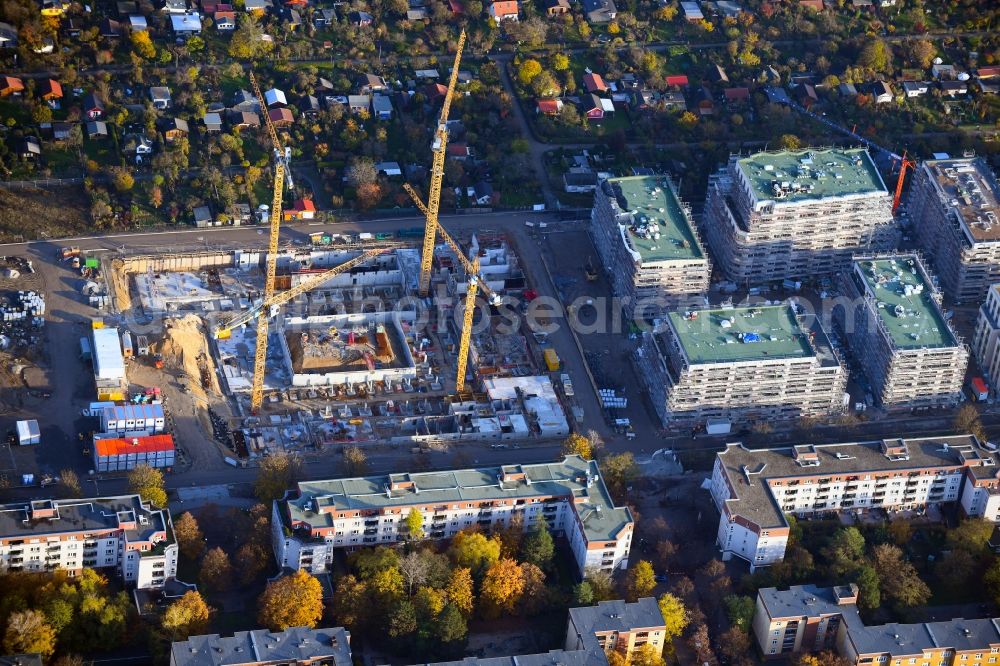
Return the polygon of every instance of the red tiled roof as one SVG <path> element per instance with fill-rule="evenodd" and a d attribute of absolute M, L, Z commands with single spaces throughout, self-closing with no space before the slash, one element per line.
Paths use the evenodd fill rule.
<path fill-rule="evenodd" d="M 539 99 L 537 103 L 538 110 L 544 113 L 557 113 L 559 110 L 559 104 L 557 99 Z"/>
<path fill-rule="evenodd" d="M 667 75 L 666 78 L 666 84 L 671 85 L 684 86 L 689 85 L 689 78 L 685 75 Z"/>
<path fill-rule="evenodd" d="M 513 15 L 517 15 L 519 10 L 518 3 L 516 0 L 496 0 L 491 4 L 491 8 L 493 15 L 498 16 Z"/>
<path fill-rule="evenodd" d="M 303 212 L 315 212 L 316 210 L 314 203 L 311 199 L 305 198 L 301 198 L 296 200 L 293 204 L 293 210 Z"/>
<path fill-rule="evenodd" d="M 58 98 L 63 97 L 63 92 L 60 82 L 50 79 L 43 81 L 41 87 L 41 93 L 44 95 L 51 95 Z"/>
<path fill-rule="evenodd" d="M 724 91 L 725 98 L 728 100 L 742 100 L 749 99 L 750 93 L 749 89 L 746 87 L 735 87 L 731 88 L 726 88 Z"/>
<path fill-rule="evenodd" d="M 131 453 L 149 453 L 173 451 L 175 447 L 171 434 L 160 434 L 126 439 L 119 438 L 103 439 L 95 441 L 95 449 L 98 456 L 124 455 Z"/>
<path fill-rule="evenodd" d="M 583 81 L 588 92 L 607 91 L 608 87 L 599 74 L 593 73 L 584 74 Z"/>
<path fill-rule="evenodd" d="M 287 108 L 276 108 L 268 111 L 268 116 L 272 122 L 293 122 L 293 113 Z"/>
<path fill-rule="evenodd" d="M 24 86 L 21 79 L 14 77 L 5 76 L 2 80 L 2 89 L 12 92 L 24 91 Z"/>

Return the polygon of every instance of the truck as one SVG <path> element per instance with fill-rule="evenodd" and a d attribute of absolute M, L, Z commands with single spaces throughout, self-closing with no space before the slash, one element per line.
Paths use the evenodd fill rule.
<path fill-rule="evenodd" d="M 569 375 L 565 373 L 560 375 L 560 380 L 563 386 L 564 392 L 567 397 L 572 397 L 574 394 L 574 390 L 573 385 L 571 379 Z"/>
<path fill-rule="evenodd" d="M 310 241 L 312 245 L 317 246 L 331 245 L 333 239 L 330 233 L 324 232 L 315 232 L 310 234 Z"/>
<path fill-rule="evenodd" d="M 555 372 L 559 370 L 561 366 L 559 357 L 554 349 L 549 348 L 544 350 L 543 355 L 547 369 L 551 372 Z"/>
<path fill-rule="evenodd" d="M 989 387 L 981 376 L 973 376 L 970 382 L 970 391 L 974 400 L 978 402 L 983 402 L 987 400 L 989 396 Z"/>
<path fill-rule="evenodd" d="M 729 420 L 718 418 L 711 418 L 707 420 L 706 427 L 706 434 L 711 435 L 728 435 L 731 431 L 731 424 Z"/>

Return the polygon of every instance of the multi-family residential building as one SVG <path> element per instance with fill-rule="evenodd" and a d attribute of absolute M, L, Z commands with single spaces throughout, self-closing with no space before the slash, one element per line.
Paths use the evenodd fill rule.
<path fill-rule="evenodd" d="M 666 307 L 689 304 L 699 299 L 708 290 L 711 267 L 688 208 L 680 199 L 672 182 L 665 175 L 613 178 L 602 181 L 596 189 L 591 219 L 591 232 L 602 264 L 605 268 L 615 297 L 621 299 L 623 309 L 627 316 L 641 319 L 658 316 Z"/>
<path fill-rule="evenodd" d="M 525 531 L 534 530 L 543 517 L 552 532 L 566 537 L 580 573 L 591 567 L 610 571 L 627 566 L 634 524 L 628 507 L 616 507 L 601 477 L 596 462 L 569 455 L 561 462 L 350 478 L 298 483 L 297 496 L 274 503 L 272 527 L 275 552 L 279 566 L 317 573 L 329 570 L 335 550 L 397 543 L 407 539 L 406 518 L 413 509 L 422 514 L 424 538 L 447 539 L 468 528 L 488 531 L 512 525 L 518 517 Z"/>
<path fill-rule="evenodd" d="M 933 258 L 934 268 L 940 278 L 943 291 L 955 301 L 977 303 L 982 299 L 989 286 L 1000 281 L 1000 205 L 1000 186 L 995 175 L 982 158 L 927 160 L 916 170 L 906 205 L 922 247 Z"/>
<path fill-rule="evenodd" d="M 853 665 L 918 666 L 983 666 L 1000 663 L 1000 618 L 970 619 L 957 618 L 946 621 L 908 624 L 900 623 L 866 626 L 861 619 L 856 605 L 859 588 L 852 584 L 828 588 L 806 585 L 793 586 L 783 592 L 771 587 L 759 590 L 752 624 L 754 637 L 765 658 L 785 658 L 793 654 L 831 649 Z"/>
<path fill-rule="evenodd" d="M 917 255 L 858 257 L 844 278 L 843 289 L 849 301 L 834 310 L 835 319 L 869 380 L 875 400 L 884 408 L 921 408 L 956 405 L 960 402 L 969 353 L 944 316 L 940 306 L 940 296 Z"/>
<path fill-rule="evenodd" d="M 66 569 L 72 575 L 86 568 L 113 570 L 128 585 L 142 589 L 163 587 L 165 581 L 176 576 L 178 550 L 169 513 L 144 503 L 138 494 L 110 497 L 63 500 L 46 499 L 0 505 L 0 571 L 49 571 L 58 568 Z"/>
<path fill-rule="evenodd" d="M 647 644 L 653 646 L 660 654 L 665 646 L 666 630 L 663 617 L 655 598 L 647 597 L 632 603 L 619 600 L 599 602 L 597 606 L 570 608 L 565 647 L 566 652 L 591 651 L 597 649 L 602 652 L 617 651 L 629 661 L 635 651 Z"/>
<path fill-rule="evenodd" d="M 801 445 L 788 448 L 751 450 L 738 443 L 731 443 L 715 458 L 710 492 L 721 517 L 716 541 L 725 561 L 736 555 L 750 563 L 752 569 L 781 561 L 784 557 L 789 529 L 786 513 L 802 518 L 842 512 L 917 510 L 949 502 L 958 502 L 966 515 L 980 517 L 996 522 L 1000 519 L 1000 456 L 982 447 L 974 435 L 957 436 L 820 445 Z"/>
<path fill-rule="evenodd" d="M 800 316 L 791 304 L 668 312 L 661 327 L 644 335 L 642 346 L 636 351 L 635 365 L 653 404 L 664 424 L 705 425 L 709 419 L 725 419 L 731 422 L 790 421 L 805 417 L 825 416 L 842 410 L 846 374 L 818 319 L 812 315 Z"/>
<path fill-rule="evenodd" d="M 972 348 L 981 371 L 989 385 L 994 391 L 1000 388 L 1000 284 L 991 286 L 987 293 L 986 299 L 980 307 Z"/>
<path fill-rule="evenodd" d="M 351 666 L 350 633 L 340 627 L 328 629 L 312 629 L 305 627 L 294 627 L 280 632 L 261 630 L 236 632 L 232 637 L 221 637 L 217 634 L 191 636 L 187 640 L 172 643 L 170 666 Z"/>
<path fill-rule="evenodd" d="M 704 233 L 716 262 L 728 278 L 740 282 L 756 283 L 837 273 L 847 265 L 852 255 L 860 251 L 887 251 L 897 244 L 899 233 L 892 212 L 892 198 L 866 149 L 832 149 L 756 153 L 746 157 L 733 156 L 727 166 L 711 177 L 705 207 Z"/>

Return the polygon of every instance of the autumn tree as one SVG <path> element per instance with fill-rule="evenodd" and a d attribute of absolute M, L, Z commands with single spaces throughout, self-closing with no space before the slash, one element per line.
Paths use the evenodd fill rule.
<path fill-rule="evenodd" d="M 240 546 L 233 558 L 235 568 L 238 573 L 239 582 L 245 585 L 251 583 L 266 571 L 272 559 L 270 551 L 267 547 L 255 542 L 249 542 Z"/>
<path fill-rule="evenodd" d="M 423 521 L 423 516 L 421 512 L 415 508 L 412 508 L 405 518 L 405 524 L 408 540 L 420 540 L 424 538 Z"/>
<path fill-rule="evenodd" d="M 56 633 L 47 621 L 44 614 L 35 610 L 24 610 L 12 613 L 8 618 L 3 640 L 3 647 L 6 654 L 36 653 L 48 657 L 54 653 L 56 646 Z"/>
<path fill-rule="evenodd" d="M 916 39 L 905 42 L 904 47 L 907 60 L 912 65 L 922 69 L 926 69 L 930 67 L 936 54 L 936 50 L 932 42 L 926 39 Z"/>
<path fill-rule="evenodd" d="M 982 442 L 987 441 L 988 437 L 980 417 L 979 409 L 973 404 L 967 403 L 961 407 L 954 418 L 953 429 L 960 433 L 966 433 L 974 435 Z"/>
<path fill-rule="evenodd" d="M 717 666 L 718 662 L 711 648 L 710 638 L 708 632 L 708 627 L 702 623 L 697 626 L 692 634 L 688 639 L 688 645 L 695 655 L 697 662 L 702 665 Z"/>
<path fill-rule="evenodd" d="M 863 67 L 873 70 L 879 73 L 886 73 L 891 71 L 893 58 L 891 49 L 885 41 L 878 39 L 871 39 L 863 48 L 859 56 L 858 64 Z"/>
<path fill-rule="evenodd" d="M 464 530 L 456 534 L 449 548 L 449 555 L 454 563 L 460 567 L 465 567 L 476 573 L 484 571 L 500 559 L 500 543 L 498 538 L 493 537 L 489 538 L 479 532 Z"/>
<path fill-rule="evenodd" d="M 800 653 L 795 656 L 792 661 L 792 666 L 853 666 L 853 662 L 831 651 L 828 650 L 813 654 L 805 653 Z"/>
<path fill-rule="evenodd" d="M 751 652 L 751 641 L 748 633 L 744 628 L 737 626 L 733 626 L 719 636 L 720 653 L 732 663 L 736 662 L 739 658 Z"/>
<path fill-rule="evenodd" d="M 534 530 L 524 539 L 521 549 L 521 560 L 533 564 L 540 568 L 545 569 L 551 564 L 555 549 L 554 541 L 549 531 L 548 524 L 543 516 L 537 522 Z"/>
<path fill-rule="evenodd" d="M 537 566 L 528 562 L 520 563 L 521 575 L 524 583 L 520 601 L 520 610 L 523 615 L 535 615 L 545 610 L 549 602 L 549 591 L 545 583 L 545 573 Z"/>
<path fill-rule="evenodd" d="M 626 582 L 626 599 L 631 602 L 634 602 L 640 598 L 649 596 L 655 588 L 656 584 L 655 576 L 652 565 L 647 560 L 641 560 L 629 569 Z"/>
<path fill-rule="evenodd" d="M 797 135 L 785 133 L 781 135 L 778 140 L 778 144 L 781 149 L 794 151 L 795 150 L 800 150 L 802 146 L 802 141 Z"/>
<path fill-rule="evenodd" d="M 639 469 L 631 452 L 625 452 L 618 454 L 607 455 L 601 462 L 600 466 L 605 482 L 611 492 L 618 495 L 623 494 L 628 485 L 639 475 Z"/>
<path fill-rule="evenodd" d="M 398 568 L 403 578 L 407 590 L 407 594 L 412 596 L 415 590 L 426 582 L 428 576 L 429 566 L 428 560 L 419 552 L 411 552 L 404 556 L 399 563 Z"/>
<path fill-rule="evenodd" d="M 973 556 L 980 556 L 988 550 L 988 541 L 996 525 L 982 518 L 966 518 L 955 528 L 948 531 L 947 536 L 947 542 L 951 549 L 963 550 Z"/>
<path fill-rule="evenodd" d="M 1000 603 L 1000 557 L 995 557 L 983 575 L 982 581 L 988 593 L 995 603 Z"/>
<path fill-rule="evenodd" d="M 471 615 L 474 605 L 473 581 L 470 568 L 460 566 L 453 569 L 445 589 L 449 604 L 452 605 L 466 617 Z"/>
<path fill-rule="evenodd" d="M 629 666 L 667 666 L 662 654 L 662 650 L 650 643 L 645 643 L 634 650 L 629 661 Z"/>
<path fill-rule="evenodd" d="M 79 478 L 75 471 L 67 468 L 60 471 L 59 476 L 59 482 L 66 497 L 71 498 L 77 498 L 82 497 L 82 490 Z"/>
<path fill-rule="evenodd" d="M 872 551 L 872 564 L 879 576 L 883 596 L 894 603 L 898 608 L 906 608 L 924 604 L 931 596 L 929 588 L 920 578 L 912 564 L 903 558 L 902 550 L 897 546 L 890 544 L 879 544 Z"/>
<path fill-rule="evenodd" d="M 146 501 L 156 507 L 167 507 L 167 495 L 163 476 L 161 470 L 144 465 L 139 465 L 128 473 L 128 481 L 130 492 L 138 494 Z"/>
<path fill-rule="evenodd" d="M 231 563 L 228 554 L 222 549 L 217 547 L 208 551 L 203 558 L 199 575 L 199 584 L 206 589 L 214 591 L 221 591 L 228 590 L 232 584 L 233 572 Z"/>
<path fill-rule="evenodd" d="M 238 29 L 232 33 L 228 49 L 229 56 L 238 61 L 245 61 L 258 59 L 268 54 L 273 48 L 273 42 L 263 40 L 264 33 L 256 18 L 249 14 L 245 14 L 240 16 Z"/>
<path fill-rule="evenodd" d="M 142 58 L 149 60 L 154 59 L 156 55 L 156 49 L 150 37 L 148 31 L 140 30 L 133 30 L 130 35 L 130 39 L 133 51 Z"/>
<path fill-rule="evenodd" d="M 562 455 L 577 455 L 586 460 L 592 460 L 593 454 L 590 439 L 578 433 L 572 433 L 563 441 L 561 451 Z"/>
<path fill-rule="evenodd" d="M 525 60 L 518 66 L 517 75 L 521 84 L 526 86 L 530 84 L 543 70 L 541 63 L 537 59 L 530 58 Z"/>
<path fill-rule="evenodd" d="M 363 449 L 358 446 L 347 446 L 344 451 L 344 462 L 346 474 L 350 476 L 359 476 L 365 474 L 368 468 L 367 461 L 367 457 Z M 378 188 L 378 184 L 374 184 L 374 187 Z"/>
<path fill-rule="evenodd" d="M 669 593 L 665 593 L 659 597 L 658 603 L 661 614 L 664 620 L 665 630 L 665 635 L 664 639 L 665 643 L 669 643 L 679 636 L 687 626 L 689 622 L 688 614 L 682 601 L 676 596 Z"/>
<path fill-rule="evenodd" d="M 368 619 L 368 592 L 366 584 L 358 579 L 352 574 L 347 574 L 337 581 L 336 592 L 333 597 L 332 612 L 338 623 L 346 627 L 353 632 L 357 632 Z"/>
<path fill-rule="evenodd" d="M 593 596 L 593 602 L 596 602 L 620 598 L 618 594 L 615 592 L 613 580 L 609 572 L 595 567 L 589 567 L 585 569 L 585 580 L 590 585 Z"/>
<path fill-rule="evenodd" d="M 552 55 L 551 62 L 553 69 L 557 71 L 565 71 L 569 69 L 570 65 L 570 57 L 563 53 L 556 53 Z"/>
<path fill-rule="evenodd" d="M 353 187 L 357 188 L 365 184 L 376 183 L 378 179 L 378 175 L 374 162 L 370 157 L 364 156 L 354 156 L 351 160 L 346 170 L 346 174 L 347 182 Z"/>
<path fill-rule="evenodd" d="M 180 553 L 190 560 L 196 560 L 205 551 L 205 537 L 199 526 L 196 518 L 189 512 L 185 512 L 173 521 L 174 531 Z"/>
<path fill-rule="evenodd" d="M 294 484 L 301 474 L 302 462 L 300 457 L 292 453 L 281 451 L 261 459 L 260 468 L 254 486 L 255 495 L 261 502 L 268 503 L 282 498 L 285 494 Z"/>
<path fill-rule="evenodd" d="M 495 618 L 505 613 L 513 613 L 515 607 L 519 601 L 523 592 L 525 583 L 523 573 L 517 562 L 509 557 L 495 561 L 486 571 L 481 588 L 480 597 L 481 605 L 480 610 L 485 618 Z"/>
<path fill-rule="evenodd" d="M 303 626 L 314 628 L 323 616 L 322 587 L 318 580 L 302 569 L 268 584 L 258 603 L 258 622 L 274 631 L 284 631 L 290 627 Z"/>
<path fill-rule="evenodd" d="M 162 626 L 172 641 L 180 641 L 185 640 L 192 635 L 204 634 L 207 630 L 211 614 L 211 610 L 199 592 L 191 590 L 187 592 L 180 598 L 167 607 L 162 618 Z"/>

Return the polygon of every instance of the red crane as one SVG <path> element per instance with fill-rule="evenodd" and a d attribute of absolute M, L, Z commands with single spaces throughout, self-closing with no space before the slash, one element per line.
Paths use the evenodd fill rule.
<path fill-rule="evenodd" d="M 908 158 L 905 151 L 900 159 L 901 165 L 897 181 L 892 208 L 892 212 L 895 214 L 900 204 L 902 192 L 907 169 L 911 169 L 916 167 L 916 162 Z"/>

